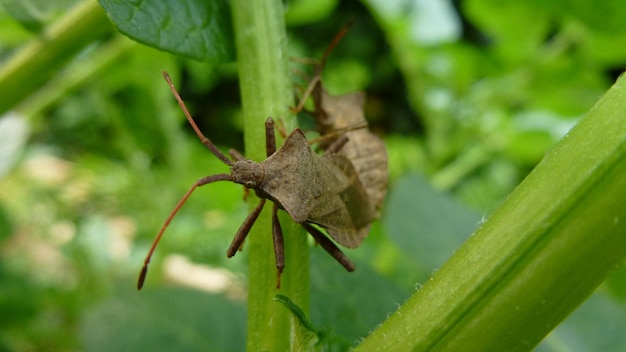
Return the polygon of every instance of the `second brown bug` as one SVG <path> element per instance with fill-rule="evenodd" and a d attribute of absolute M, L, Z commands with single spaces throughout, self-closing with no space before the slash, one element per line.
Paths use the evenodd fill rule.
<path fill-rule="evenodd" d="M 321 149 L 325 149 L 339 138 L 348 138 L 347 143 L 336 153 L 346 156 L 354 166 L 361 182 L 365 188 L 371 203 L 375 210 L 379 212 L 387 191 L 388 177 L 388 158 L 386 148 L 383 142 L 380 138 L 369 131 L 367 122 L 364 114 L 365 94 L 361 91 L 338 96 L 329 95 L 323 88 L 322 81 L 322 71 L 331 52 L 345 34 L 351 25 L 351 23 L 341 29 L 339 33 L 335 36 L 325 51 L 321 60 L 314 65 L 314 74 L 298 105 L 293 110 L 298 111 L 302 109 L 305 101 L 309 95 L 312 97 L 314 108 L 312 112 L 320 136 L 319 140 Z"/>

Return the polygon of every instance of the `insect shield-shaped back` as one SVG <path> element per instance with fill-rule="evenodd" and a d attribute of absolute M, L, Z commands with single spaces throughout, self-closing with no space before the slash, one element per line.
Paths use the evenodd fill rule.
<path fill-rule="evenodd" d="M 265 176 L 263 181 L 256 190 L 259 197 L 265 197 L 278 203 L 280 208 L 286 210 L 294 221 L 301 223 L 307 220 L 319 195 L 326 191 L 326 185 L 320 182 L 314 160 L 320 157 L 313 153 L 301 129 L 295 129 L 287 138 L 281 148 L 265 160 L 260 163 L 264 171 Z"/>
<path fill-rule="evenodd" d="M 325 154 L 321 159 L 324 166 L 322 174 L 324 178 L 336 178 L 333 183 L 337 186 L 330 192 L 320 195 L 310 216 L 310 222 L 320 225 L 339 243 L 345 247 L 352 248 L 358 247 L 367 235 L 371 224 L 376 219 L 377 214 L 372 206 L 365 189 L 361 183 L 357 173 L 352 164 L 345 156 L 334 154 Z"/>
<path fill-rule="evenodd" d="M 263 192 L 258 196 L 263 196 L 274 201 L 291 216 L 293 220 L 299 223 L 307 222 L 319 225 L 328 232 L 331 237 L 341 244 L 349 248 L 357 247 L 367 235 L 370 223 L 376 216 L 368 200 L 367 194 L 359 180 L 357 174 L 349 160 L 339 155 L 327 154 L 320 156 L 312 151 L 301 129 L 295 129 L 277 152 L 261 163 L 265 173 L 264 182 L 258 187 L 257 192 Z"/>

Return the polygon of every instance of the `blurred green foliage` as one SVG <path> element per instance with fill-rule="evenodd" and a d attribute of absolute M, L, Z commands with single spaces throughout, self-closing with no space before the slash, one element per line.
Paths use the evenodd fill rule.
<path fill-rule="evenodd" d="M 193 134 L 160 74 L 164 69 L 171 73 L 201 129 L 220 147 L 242 149 L 242 125 L 235 63 L 203 63 L 163 52 L 121 38 L 111 26 L 76 50 L 63 52 L 47 64 L 51 73 L 45 84 L 12 94 L 21 97 L 0 120 L 0 351 L 67 350 L 241 350 L 245 328 L 244 307 L 246 267 L 245 250 L 229 261 L 223 253 L 247 212 L 241 187 L 221 183 L 197 190 L 172 223 L 156 253 L 144 293 L 132 292 L 141 262 L 160 226 L 180 197 L 198 177 L 226 171 L 226 167 L 208 153 Z M 389 150 L 391 183 L 382 218 L 359 249 L 347 252 L 359 268 L 349 275 L 319 248 L 312 246 L 311 322 L 320 328 L 332 328 L 326 340 L 329 350 L 346 350 L 377 325 L 429 277 L 500 203 L 542 157 L 595 102 L 621 72 L 626 62 L 624 8 L 619 0 L 598 3 L 586 1 L 488 1 L 318 1 L 292 0 L 286 4 L 290 51 L 294 57 L 320 57 L 332 37 L 349 19 L 357 22 L 331 55 L 323 76 L 326 87 L 333 95 L 361 89 L 368 93 L 366 112 L 371 128 L 385 140 Z M 538 346 L 539 351 L 624 351 L 626 318 L 626 266 L 622 264 L 597 293 Z M 26 47 L 67 15 L 70 2 L 4 1 L 0 19 L 0 58 L 3 63 L 20 57 Z M 311 72 L 305 64 L 293 63 L 294 82 L 305 82 L 296 72 Z M 41 72 L 31 71 L 34 80 Z"/>

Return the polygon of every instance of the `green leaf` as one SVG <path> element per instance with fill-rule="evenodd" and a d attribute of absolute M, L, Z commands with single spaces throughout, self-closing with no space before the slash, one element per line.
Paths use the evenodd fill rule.
<path fill-rule="evenodd" d="M 319 21 L 326 17 L 337 7 L 338 1 L 336 0 L 320 0 L 316 1 L 300 0 L 293 0 L 290 1 L 285 14 L 285 20 L 288 25 L 300 25 Z"/>
<path fill-rule="evenodd" d="M 371 329 L 385 319 L 409 294 L 408 290 L 404 289 L 372 270 L 366 262 L 355 260 L 356 270 L 350 273 L 346 271 L 324 251 L 318 247 L 313 247 L 311 251 L 311 306 L 313 307 L 310 316 L 314 326 L 329 327 L 330 331 L 321 343 L 333 346 L 333 350 L 347 350 L 359 340 L 367 335 Z"/>
<path fill-rule="evenodd" d="M 40 4 L 34 4 L 28 1 L 3 0 L 0 4 L 6 12 L 23 26 L 27 30 L 35 32 L 40 30 L 43 26 L 44 15 L 38 5 Z"/>
<path fill-rule="evenodd" d="M 80 323 L 80 335 L 85 349 L 91 351 L 243 351 L 245 344 L 245 310 L 243 306 L 232 302 L 220 296 L 178 288 L 167 288 L 154 290 L 147 289 L 139 293 L 132 291 L 125 291 L 102 302 L 85 312 Z"/>
<path fill-rule="evenodd" d="M 600 2 L 591 2 L 584 0 L 563 0 L 559 1 L 555 1 L 553 7 L 558 14 L 581 22 L 591 30 L 601 33 L 624 32 L 624 24 L 623 20 L 626 15 L 626 8 L 621 0 L 607 0 Z"/>
<path fill-rule="evenodd" d="M 209 1 L 193 0 L 179 1 L 175 0 L 159 1 L 140 1 L 98 0 L 119 31 L 131 38 L 146 45 L 176 54 L 187 56 L 196 60 L 216 62 L 232 61 L 234 57 L 233 38 L 230 9 L 227 2 L 222 0 Z"/>
<path fill-rule="evenodd" d="M 603 290 L 599 290 L 592 296 L 554 331 L 537 347 L 536 352 L 549 352 L 564 351 L 575 352 L 598 351 L 623 351 L 626 344 L 626 337 L 623 330 L 626 325 L 625 305 L 610 299 Z"/>
<path fill-rule="evenodd" d="M 303 310 L 286 296 L 279 294 L 275 296 L 274 300 L 287 308 L 293 316 L 291 317 L 295 320 L 291 325 L 295 327 L 292 331 L 291 344 L 291 350 L 302 351 L 311 351 L 319 344 L 323 337 L 325 331 L 318 331 L 308 319 Z"/>
<path fill-rule="evenodd" d="M 480 220 L 480 215 L 463 206 L 448 196 L 433 189 L 427 181 L 418 174 L 409 174 L 397 180 L 389 193 L 384 224 L 390 237 L 398 246 L 404 252 L 420 267 L 425 269 L 429 272 L 444 263 L 452 254 L 455 248 L 461 245 L 474 229 Z"/>

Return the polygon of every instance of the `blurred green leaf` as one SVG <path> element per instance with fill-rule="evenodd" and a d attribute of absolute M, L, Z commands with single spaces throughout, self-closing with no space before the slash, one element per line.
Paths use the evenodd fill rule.
<path fill-rule="evenodd" d="M 619 265 L 616 269 L 614 273 L 608 279 L 606 283 L 609 291 L 614 298 L 622 303 L 626 302 L 626 261 Z"/>
<path fill-rule="evenodd" d="M 311 248 L 311 257 L 311 320 L 316 326 L 329 327 L 330 331 L 326 339 L 322 343 L 332 347 L 332 351 L 343 351 L 356 344 L 358 340 L 366 336 L 371 330 L 375 326 L 386 318 L 388 314 L 397 308 L 397 304 L 405 300 L 409 293 L 387 279 L 373 271 L 366 262 L 356 261 L 356 270 L 351 273 L 347 272 L 321 248 Z"/>
<path fill-rule="evenodd" d="M 80 324 L 80 333 L 85 349 L 91 351 L 222 351 L 243 351 L 245 346 L 245 308 L 220 296 L 177 288 L 162 288 L 160 289 L 148 289 L 140 292 L 124 290 L 85 311 Z"/>
<path fill-rule="evenodd" d="M 41 29 L 43 25 L 43 18 L 45 14 L 41 11 L 42 9 L 38 9 L 36 4 L 31 1 L 24 1 L 4 0 L 0 2 L 5 11 L 6 11 L 25 28 L 30 31 L 37 31 Z"/>
<path fill-rule="evenodd" d="M 336 0 L 321 0 L 317 1 L 299 0 L 289 0 L 287 3 L 285 17 L 285 21 L 287 25 L 300 25 L 315 22 L 321 20 L 336 8 L 338 1 Z"/>
<path fill-rule="evenodd" d="M 624 24 L 623 20 L 626 15 L 626 9 L 623 5 L 623 2 L 619 0 L 608 0 L 596 3 L 583 0 L 560 0 L 550 4 L 553 10 L 559 14 L 569 19 L 574 19 L 579 21 L 584 24 L 587 28 L 597 32 L 612 33 L 619 32 L 624 33 Z M 536 3 L 541 6 L 545 6 L 543 2 L 539 1 Z"/>
<path fill-rule="evenodd" d="M 610 299 L 603 291 L 599 290 L 583 304 L 565 321 L 556 328 L 534 351 L 539 352 L 552 352 L 565 351 L 576 352 L 599 351 L 626 351 L 626 336 L 623 329 L 626 325 L 626 304 L 620 304 Z"/>
<path fill-rule="evenodd" d="M 39 0 L 1 0 L 0 5 L 11 17 L 17 21 L 26 29 L 30 31 L 38 31 L 42 29 L 44 25 L 54 17 L 65 12 L 78 1 L 74 0 L 59 0 L 55 1 Z"/>
<path fill-rule="evenodd" d="M 526 2 L 485 0 L 487 1 L 470 1 L 461 3 L 467 18 L 488 35 L 490 40 L 495 41 L 494 49 L 507 58 L 507 64 L 514 64 L 535 53 L 544 40 L 550 29 L 550 14 L 545 11 L 538 11 L 543 4 L 536 1 Z M 532 22 L 532 26 L 527 25 Z"/>
<path fill-rule="evenodd" d="M 231 61 L 234 57 L 233 39 L 230 8 L 228 2 L 223 0 L 210 1 L 192 0 L 179 1 L 175 0 L 159 1 L 143 1 L 99 0 L 99 2 L 119 31 L 131 38 L 147 45 L 166 51 L 203 61 L 220 62 Z"/>
<path fill-rule="evenodd" d="M 291 346 L 292 350 L 301 351 L 311 351 L 315 349 L 315 346 L 319 345 L 325 334 L 325 332 L 314 327 L 312 323 L 308 319 L 302 308 L 297 305 L 286 296 L 278 294 L 274 298 L 275 301 L 281 304 L 290 311 L 293 319 L 297 321 L 292 325 L 296 327 L 292 331 L 292 337 Z"/>
<path fill-rule="evenodd" d="M 478 225 L 481 219 L 480 214 L 467 208 L 445 194 L 438 192 L 432 188 L 426 179 L 418 174 L 407 174 L 396 181 L 393 186 L 388 197 L 384 220 L 384 225 L 390 237 L 407 256 L 412 259 L 417 267 L 429 272 L 441 266 L 461 244 L 465 241 Z"/>

